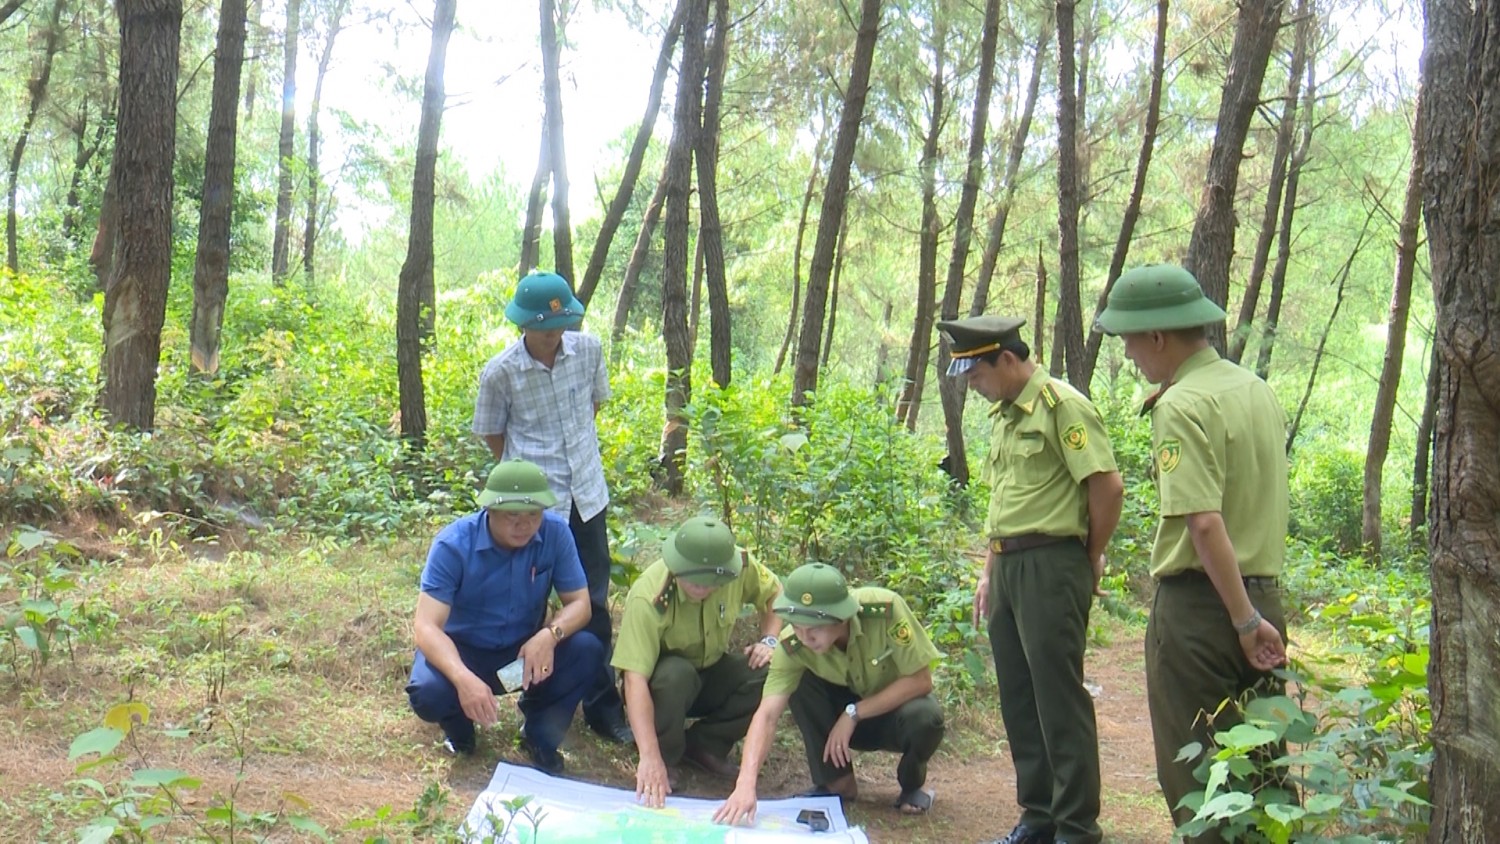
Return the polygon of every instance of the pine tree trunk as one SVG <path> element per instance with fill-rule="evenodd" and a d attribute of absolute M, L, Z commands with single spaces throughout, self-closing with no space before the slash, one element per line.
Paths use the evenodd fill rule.
<path fill-rule="evenodd" d="M 543 63 L 545 116 L 552 174 L 552 196 L 554 259 L 555 272 L 572 283 L 576 282 L 573 269 L 569 185 L 565 148 L 560 75 L 560 51 L 561 47 L 556 0 L 541 0 L 541 48 Z"/>
<path fill-rule="evenodd" d="M 930 108 L 928 130 L 925 137 L 919 167 L 921 174 L 921 221 L 918 233 L 918 266 L 913 325 L 905 370 L 903 391 L 898 402 L 896 416 L 910 430 L 915 430 L 919 415 L 931 342 L 936 300 L 936 266 L 941 228 L 936 202 L 939 141 L 946 116 L 946 22 L 938 18 L 933 24 L 935 31 L 932 45 L 933 63 L 929 99 Z"/>
<path fill-rule="evenodd" d="M 807 227 L 811 203 L 816 191 L 817 179 L 821 172 L 821 160 L 827 137 L 827 120 L 819 120 L 819 130 L 812 157 L 812 165 L 804 192 L 800 209 L 792 259 L 792 277 L 793 285 L 788 324 L 773 367 L 773 375 L 778 375 L 784 366 L 790 346 L 799 324 L 801 297 L 801 270 L 803 245 Z"/>
<path fill-rule="evenodd" d="M 629 207 L 644 161 L 660 110 L 664 86 L 680 31 L 687 0 L 677 0 L 676 8 L 664 34 L 654 70 L 645 112 L 627 157 L 620 184 L 604 215 L 582 280 L 574 293 L 585 306 L 589 305 L 603 272 L 613 238 Z"/>
<path fill-rule="evenodd" d="M 824 194 L 811 263 L 795 360 L 791 403 L 795 408 L 804 405 L 808 393 L 816 390 L 818 377 L 818 353 L 825 313 L 827 294 L 838 234 L 844 214 L 853 159 L 864 111 L 879 28 L 881 0 L 862 0 L 851 75 L 847 86 Z"/>
<path fill-rule="evenodd" d="M 418 130 L 407 254 L 399 275 L 397 310 L 397 362 L 402 438 L 416 450 L 424 449 L 427 438 L 427 417 L 421 359 L 429 347 L 435 324 L 435 296 L 433 270 L 435 178 L 441 122 L 445 101 L 444 71 L 448 44 L 454 25 L 457 0 L 436 0 L 432 23 L 432 37 L 425 77 Z"/>
<path fill-rule="evenodd" d="M 1078 111 L 1074 21 L 1076 4 L 1070 0 L 1059 0 L 1056 7 L 1059 56 L 1058 109 L 1058 229 L 1059 235 L 1058 304 L 1056 314 L 1057 337 L 1054 343 L 1054 371 L 1060 363 L 1065 366 L 1069 382 L 1087 396 L 1090 384 L 1082 381 L 1084 344 L 1080 295 L 1079 233 Z"/>
<path fill-rule="evenodd" d="M 190 329 L 191 362 L 194 370 L 202 375 L 218 372 L 223 315 L 228 293 L 229 254 L 234 190 L 239 97 L 246 36 L 246 0 L 222 0 L 217 36 L 203 188 L 193 282 L 194 295 Z"/>
<path fill-rule="evenodd" d="M 837 320 L 840 286 L 843 272 L 848 230 L 848 215 L 846 215 L 840 230 L 833 273 L 827 323 L 820 366 L 826 370 L 829 364 Z"/>
<path fill-rule="evenodd" d="M 82 225 L 80 218 L 83 182 L 97 167 L 98 154 L 108 136 L 108 132 L 114 121 L 112 109 L 105 107 L 94 124 L 92 140 L 85 140 L 88 123 L 88 100 L 85 100 L 80 116 L 72 171 L 66 196 L 63 223 L 64 235 L 71 245 L 78 239 Z M 107 101 L 114 96 L 110 93 L 105 95 Z"/>
<path fill-rule="evenodd" d="M 308 186 L 302 256 L 302 264 L 306 281 L 310 284 L 315 278 L 314 260 L 316 239 L 319 231 L 321 175 L 319 168 L 319 153 L 320 135 L 319 116 L 324 82 L 329 68 L 335 41 L 341 30 L 342 18 L 349 0 L 335 0 L 329 14 L 327 34 L 319 59 L 313 97 L 310 104 L 307 124 L 308 142 L 307 174 Z"/>
<path fill-rule="evenodd" d="M 46 97 L 54 60 L 60 44 L 60 16 L 66 0 L 54 0 L 42 37 L 42 50 L 36 75 L 29 79 L 27 85 L 29 102 L 26 114 L 9 158 L 6 227 L 6 265 L 13 274 L 19 272 L 17 237 L 17 193 L 19 172 L 27 143 L 37 115 Z"/>
<path fill-rule="evenodd" d="M 1430 250 L 1436 320 L 1436 347 L 1441 358 L 1429 545 L 1433 610 L 1428 678 L 1432 704 L 1431 843 L 1494 841 L 1500 821 L 1500 663 L 1495 637 L 1500 625 L 1500 468 L 1500 208 L 1495 201 L 1500 155 L 1500 101 L 1495 82 L 1500 76 L 1500 5 L 1493 0 L 1426 0 L 1425 93 L 1428 109 L 1424 133 L 1423 203 Z"/>
<path fill-rule="evenodd" d="M 284 284 L 290 268 L 290 250 L 291 212 L 293 196 L 293 157 L 295 153 L 295 120 L 296 72 L 300 26 L 300 9 L 302 0 L 288 0 L 284 41 L 282 98 L 278 150 L 278 186 L 275 212 L 272 263 L 272 279 L 277 286 Z"/>
<path fill-rule="evenodd" d="M 695 150 L 700 218 L 700 234 L 710 311 L 710 355 L 712 380 L 720 387 L 728 387 L 732 379 L 732 341 L 722 229 L 717 194 L 717 174 L 721 107 L 727 60 L 727 45 L 729 34 L 729 14 L 727 0 L 714 0 L 713 33 L 708 46 L 705 99 L 700 130 L 695 139 Z"/>
<path fill-rule="evenodd" d="M 665 195 L 666 183 L 665 173 L 658 180 L 647 208 L 625 272 L 617 299 L 611 333 L 612 351 L 623 337 L 628 321 L 628 315 L 637 291 L 641 272 L 649 255 L 654 232 L 662 211 Z"/>
<path fill-rule="evenodd" d="M 1302 171 L 1310 148 L 1314 125 L 1314 109 L 1310 106 L 1316 99 L 1316 60 L 1312 54 L 1306 68 L 1306 85 L 1308 108 L 1303 109 L 1301 136 L 1289 162 L 1278 240 L 1277 258 L 1271 274 L 1271 287 L 1264 321 L 1261 344 L 1257 357 L 1256 373 L 1263 380 L 1268 379 L 1271 356 L 1274 348 L 1286 283 L 1286 276 L 1292 248 L 1292 224 L 1296 209 Z"/>
<path fill-rule="evenodd" d="M 116 8 L 120 23 L 120 102 L 113 170 L 116 174 L 119 206 L 119 254 L 112 264 L 105 287 L 103 314 L 104 349 L 100 369 L 103 382 L 99 405 L 114 423 L 145 431 L 154 427 L 154 410 L 161 335 L 171 274 L 173 181 L 178 67 L 182 11 L 181 0 L 118 0 Z"/>
<path fill-rule="evenodd" d="M 1363 477 L 1362 538 L 1366 556 L 1377 560 L 1382 554 L 1382 482 L 1404 359 L 1413 281 L 1417 257 L 1422 195 L 1423 148 L 1422 143 L 1423 99 L 1419 91 L 1415 114 L 1412 144 L 1412 158 L 1402 215 L 1398 229 L 1395 276 L 1387 326 L 1387 343 L 1376 395 Z"/>
<path fill-rule="evenodd" d="M 1239 0 L 1237 22 L 1208 165 L 1205 186 L 1183 266 L 1197 277 L 1207 296 L 1223 307 L 1227 302 L 1229 273 L 1234 251 L 1236 221 L 1234 207 L 1241 161 L 1250 125 L 1260 101 L 1260 92 L 1286 0 Z M 1223 324 L 1209 325 L 1210 342 L 1217 348 L 1224 349 Z"/>
<path fill-rule="evenodd" d="M 1412 502 L 1410 514 L 1411 538 L 1414 545 L 1420 541 L 1425 544 L 1428 509 L 1428 496 L 1431 480 L 1431 461 L 1433 453 L 1432 436 L 1436 420 L 1441 361 L 1435 341 L 1431 348 L 1426 377 L 1423 408 L 1415 437 L 1414 458 L 1412 477 Z"/>
<path fill-rule="evenodd" d="M 542 218 L 546 201 L 546 186 L 551 174 L 551 144 L 544 119 L 541 135 L 537 167 L 528 193 L 527 204 L 523 226 L 517 277 L 523 277 L 538 267 L 540 256 L 540 242 Z"/>

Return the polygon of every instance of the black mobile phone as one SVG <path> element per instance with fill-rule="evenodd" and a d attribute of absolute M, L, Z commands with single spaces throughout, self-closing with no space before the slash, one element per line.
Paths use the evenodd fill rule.
<path fill-rule="evenodd" d="M 823 832 L 830 830 L 830 822 L 826 813 L 822 810 L 804 810 L 800 811 L 796 819 L 798 823 L 806 824 L 812 832 Z"/>

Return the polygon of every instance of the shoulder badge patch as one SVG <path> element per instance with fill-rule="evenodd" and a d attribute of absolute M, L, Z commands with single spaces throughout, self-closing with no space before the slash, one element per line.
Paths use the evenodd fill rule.
<path fill-rule="evenodd" d="M 663 587 L 654 600 L 653 604 L 656 608 L 659 614 L 666 615 L 671 601 L 672 589 L 674 578 L 670 576 L 666 580 Z"/>
<path fill-rule="evenodd" d="M 795 634 L 781 640 L 780 646 L 788 653 L 794 653 L 803 646 L 802 644 Z"/>
<path fill-rule="evenodd" d="M 1049 382 L 1041 389 L 1041 396 L 1046 405 L 1050 408 L 1054 408 L 1060 403 L 1061 398 L 1056 386 Z"/>
<path fill-rule="evenodd" d="M 905 646 L 910 645 L 913 639 L 913 635 L 909 621 L 905 619 L 901 619 L 888 629 L 888 633 L 893 641 L 900 645 Z"/>
<path fill-rule="evenodd" d="M 1078 451 L 1084 450 L 1088 444 L 1088 435 L 1083 423 L 1074 423 L 1064 430 L 1061 438 L 1064 446 L 1071 450 Z"/>
<path fill-rule="evenodd" d="M 1172 472 L 1179 465 L 1181 448 L 1179 439 L 1164 439 L 1157 448 L 1156 459 L 1160 472 L 1164 474 Z"/>

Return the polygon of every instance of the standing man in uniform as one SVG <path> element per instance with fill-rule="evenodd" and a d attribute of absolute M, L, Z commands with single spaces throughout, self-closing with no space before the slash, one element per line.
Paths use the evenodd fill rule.
<path fill-rule="evenodd" d="M 573 295 L 566 280 L 554 273 L 534 272 L 521 280 L 505 314 L 522 331 L 522 337 L 488 362 L 481 375 L 472 430 L 483 439 L 497 460 L 521 458 L 540 466 L 558 497 L 557 509 L 567 518 L 586 577 L 592 613 L 589 629 L 609 651 L 612 630 L 608 604 L 611 564 L 606 517 L 609 498 L 594 421 L 599 407 L 610 395 L 606 365 L 598 339 L 574 330 L 583 322 L 584 307 Z M 611 671 L 606 662 L 583 699 L 585 720 L 595 732 L 615 742 L 630 743 L 633 739 Z"/>
<path fill-rule="evenodd" d="M 1023 811 L 1015 828 L 994 844 L 1097 844 L 1103 837 L 1098 823 L 1101 789 L 1096 720 L 1092 697 L 1083 684 L 1084 654 L 1091 603 L 1103 572 L 1106 548 L 1120 518 L 1124 489 L 1100 415 L 1084 395 L 1037 366 L 1019 332 L 1023 319 L 989 315 L 937 323 L 952 347 L 949 377 L 964 375 L 970 388 L 994 404 L 989 414 L 994 421 L 985 476 L 992 490 L 987 519 L 988 549 L 974 599 L 974 624 L 986 622 L 996 667 L 1002 714 L 1017 776 L 1017 799 Z"/>
<path fill-rule="evenodd" d="M 850 589 L 836 567 L 811 562 L 790 573 L 775 604 L 776 614 L 789 623 L 773 656 L 761 700 L 746 737 L 739 776 L 734 791 L 713 815 L 716 823 L 753 825 L 756 813 L 758 773 L 772 745 L 777 721 L 789 704 L 802 736 L 815 794 L 835 794 L 850 802 L 857 797 L 852 750 L 891 750 L 902 754 L 896 770 L 900 793 L 895 806 L 906 814 L 922 814 L 932 806 L 933 793 L 924 789 L 928 762 L 941 744 L 945 728 L 940 704 L 930 695 L 933 685 L 930 665 L 940 655 L 901 596 L 879 586 Z"/>
<path fill-rule="evenodd" d="M 1103 331 L 1122 337 L 1126 355 L 1158 390 L 1144 405 L 1151 418 L 1155 471 L 1160 500 L 1160 519 L 1151 557 L 1151 573 L 1157 584 L 1145 642 L 1148 697 L 1160 786 L 1177 825 L 1192 819 L 1194 811 L 1178 806 L 1183 797 L 1204 787 L 1193 775 L 1199 760 L 1176 761 L 1181 748 L 1194 741 L 1210 746 L 1212 732 L 1229 729 L 1241 719 L 1235 706 L 1219 707 L 1257 693 L 1280 694 L 1283 684 L 1269 672 L 1285 663 L 1285 622 L 1277 578 L 1282 570 L 1289 511 L 1284 411 L 1265 381 L 1221 357 L 1208 342 L 1204 326 L 1225 320 L 1225 312 L 1205 296 L 1194 275 L 1175 265 L 1155 265 L 1133 269 L 1119 277 L 1097 322 Z M 1199 842 L 1221 841 L 1220 833 L 1212 832 L 1193 839 Z"/>
<path fill-rule="evenodd" d="M 659 809 L 672 789 L 666 768 L 684 759 L 713 774 L 732 779 L 739 769 L 726 759 L 731 748 L 744 736 L 756 707 L 782 624 L 772 608 L 781 586 L 774 573 L 756 561 L 747 561 L 728 525 L 711 517 L 692 517 L 664 542 L 662 559 L 645 568 L 628 593 L 612 665 L 623 675 L 626 707 L 638 748 L 637 797 L 646 806 Z M 746 604 L 758 611 L 760 638 L 739 656 L 727 653 L 734 624 Z M 687 718 L 697 719 L 691 728 L 685 728 Z"/>
<path fill-rule="evenodd" d="M 591 613 L 586 584 L 570 532 L 561 516 L 545 510 L 556 502 L 539 467 L 524 461 L 506 461 L 493 468 L 478 499 L 481 509 L 448 525 L 435 538 L 423 570 L 414 624 L 417 651 L 406 691 L 413 711 L 423 720 L 441 725 L 450 752 L 472 754 L 476 745 L 475 724 L 493 725 L 497 717 L 495 695 L 518 690 L 502 687 L 497 672 L 518 658 L 524 660 L 521 699 L 523 747 L 539 769 L 560 774 L 565 763 L 557 749 L 570 725 L 579 701 L 603 664 L 602 644 L 584 629 Z M 562 603 L 561 610 L 546 622 L 548 596 L 555 588 Z"/>

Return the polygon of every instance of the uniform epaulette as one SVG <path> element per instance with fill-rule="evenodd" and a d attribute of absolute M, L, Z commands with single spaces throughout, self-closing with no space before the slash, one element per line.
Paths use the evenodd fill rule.
<path fill-rule="evenodd" d="M 861 603 L 859 610 L 859 615 L 863 618 L 884 618 L 891 617 L 893 613 L 893 603 L 889 602 L 876 602 L 872 603 Z"/>
<path fill-rule="evenodd" d="M 1042 388 L 1040 394 L 1043 400 L 1049 408 L 1054 408 L 1061 402 L 1061 396 L 1055 385 L 1051 383 L 1047 383 Z"/>
<path fill-rule="evenodd" d="M 803 646 L 803 645 L 795 634 L 793 634 L 781 640 L 780 644 L 789 654 L 794 653 Z"/>
<path fill-rule="evenodd" d="M 665 580 L 662 588 L 658 594 L 653 600 L 653 605 L 657 610 L 659 614 L 666 614 L 669 608 L 673 586 L 675 578 L 669 575 Z"/>

